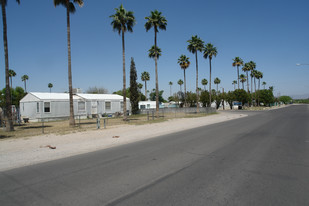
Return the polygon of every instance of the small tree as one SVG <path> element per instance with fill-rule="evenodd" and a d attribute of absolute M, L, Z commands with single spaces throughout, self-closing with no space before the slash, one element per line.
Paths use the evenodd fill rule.
<path fill-rule="evenodd" d="M 89 87 L 87 91 L 86 92 L 86 93 L 93 94 L 107 94 L 108 92 L 109 91 L 105 88 L 103 87 L 99 87 L 93 86 L 95 87 Z"/>
<path fill-rule="evenodd" d="M 230 107 L 230 109 L 233 109 L 233 102 L 234 102 L 236 98 L 235 97 L 234 92 L 230 91 L 227 93 L 226 92 L 225 99 L 228 103 Z"/>
<path fill-rule="evenodd" d="M 219 108 L 222 101 L 222 94 L 220 92 L 216 92 L 215 96 L 214 94 L 214 98 L 216 105 L 216 109 L 218 109 Z"/>
<path fill-rule="evenodd" d="M 270 105 L 270 104 L 275 102 L 275 99 L 272 91 L 268 89 L 263 89 L 265 90 L 261 90 L 260 93 L 260 103 L 261 101 L 264 105 L 265 106 Z"/>
<path fill-rule="evenodd" d="M 139 95 L 137 79 L 137 74 L 134 59 L 132 58 L 131 57 L 130 75 L 130 89 L 129 87 L 130 93 L 130 99 L 132 111 L 132 114 L 137 114 L 139 109 L 138 106 L 139 99 L 140 95 Z"/>
<path fill-rule="evenodd" d="M 292 98 L 289 96 L 280 96 L 279 99 L 279 101 L 283 102 L 285 104 L 292 102 Z"/>
<path fill-rule="evenodd" d="M 156 89 L 153 89 L 151 93 L 149 94 L 151 102 L 152 101 L 156 101 Z M 163 95 L 164 91 L 162 90 L 160 91 L 159 92 L 159 99 L 158 97 L 159 101 L 160 102 L 166 102 L 166 101 L 163 97 Z"/>
<path fill-rule="evenodd" d="M 243 105 L 244 105 L 249 102 L 250 97 L 249 96 L 247 92 L 243 89 L 237 89 L 234 91 L 235 99 L 235 100 L 241 102 L 242 104 Z"/>

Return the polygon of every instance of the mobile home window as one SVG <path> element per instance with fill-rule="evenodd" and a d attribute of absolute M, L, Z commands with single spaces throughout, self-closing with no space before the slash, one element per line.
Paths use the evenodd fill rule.
<path fill-rule="evenodd" d="M 37 102 L 37 113 L 39 113 L 40 112 L 39 107 L 39 102 Z"/>
<path fill-rule="evenodd" d="M 50 102 L 44 102 L 44 112 L 46 113 L 50 113 Z"/>
<path fill-rule="evenodd" d="M 78 111 L 85 111 L 85 102 L 78 102 Z"/>
<path fill-rule="evenodd" d="M 105 110 L 111 110 L 111 102 L 105 102 Z"/>
<path fill-rule="evenodd" d="M 140 109 L 145 109 L 146 108 L 145 105 L 140 105 Z"/>
<path fill-rule="evenodd" d="M 123 109 L 124 105 L 124 103 L 122 102 L 120 102 L 120 108 Z"/>

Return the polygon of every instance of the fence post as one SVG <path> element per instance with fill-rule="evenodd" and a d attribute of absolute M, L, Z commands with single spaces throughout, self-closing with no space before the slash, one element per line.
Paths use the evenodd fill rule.
<path fill-rule="evenodd" d="M 97 129 L 100 129 L 100 118 L 98 114 L 97 119 Z"/>
<path fill-rule="evenodd" d="M 104 129 L 106 129 L 106 119 L 104 117 Z"/>
<path fill-rule="evenodd" d="M 44 135 L 44 119 L 43 118 L 41 119 L 42 125 L 42 132 Z"/>
<path fill-rule="evenodd" d="M 147 121 L 149 121 L 149 111 L 147 111 Z"/>
<path fill-rule="evenodd" d="M 152 120 L 154 120 L 154 110 L 152 110 Z"/>
<path fill-rule="evenodd" d="M 80 127 L 80 114 L 79 116 L 79 129 Z"/>

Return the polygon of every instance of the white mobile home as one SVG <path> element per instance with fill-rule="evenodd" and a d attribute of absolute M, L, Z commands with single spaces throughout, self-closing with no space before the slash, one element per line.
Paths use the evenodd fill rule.
<path fill-rule="evenodd" d="M 45 93 L 29 92 L 20 102 L 20 113 L 23 118 L 28 118 L 32 120 L 43 118 L 55 118 L 68 117 L 70 113 L 69 110 L 69 93 Z M 123 97 L 119 95 L 113 94 L 74 94 L 73 98 L 74 116 L 87 116 L 107 114 L 113 114 L 117 112 L 123 112 Z M 130 101 L 127 97 L 127 111 L 131 111 L 130 105 Z"/>
<path fill-rule="evenodd" d="M 123 96 L 122 96 L 115 94 L 76 94 L 76 96 L 80 97 L 85 103 L 85 110 L 87 111 L 87 115 L 98 114 L 102 115 L 103 114 L 113 114 L 117 112 L 123 113 Z M 131 109 L 130 100 L 129 98 L 126 98 L 126 104 L 127 112 L 131 114 Z"/>

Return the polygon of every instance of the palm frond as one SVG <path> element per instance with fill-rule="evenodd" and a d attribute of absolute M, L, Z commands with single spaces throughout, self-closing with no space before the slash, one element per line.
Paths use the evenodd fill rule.
<path fill-rule="evenodd" d="M 83 7 L 84 3 L 83 0 L 74 0 L 74 3 L 78 4 L 80 7 Z"/>
<path fill-rule="evenodd" d="M 155 58 L 157 55 L 157 58 L 158 60 L 160 55 L 161 57 L 161 49 L 159 47 L 155 47 L 155 46 L 154 44 L 151 48 L 151 49 L 148 50 L 149 54 L 148 53 L 149 58 Z"/>

